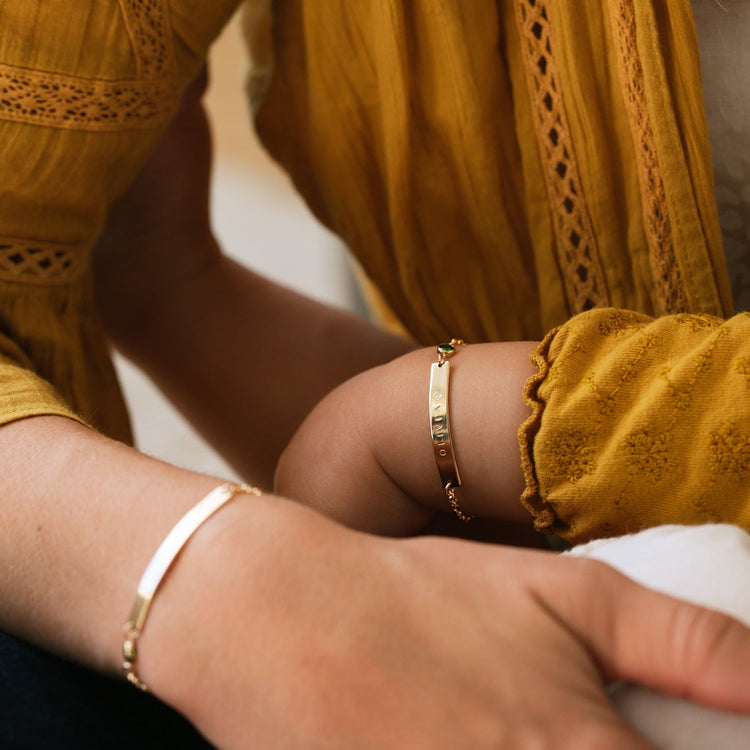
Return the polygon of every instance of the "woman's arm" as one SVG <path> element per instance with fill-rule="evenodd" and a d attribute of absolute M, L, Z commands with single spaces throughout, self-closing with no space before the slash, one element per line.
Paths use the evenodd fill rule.
<path fill-rule="evenodd" d="M 615 715 L 602 690 L 602 680 L 628 678 L 735 710 L 749 710 L 750 635 L 732 621 L 645 591 L 599 565 L 558 559 L 551 555 L 434 539 L 389 540 L 353 532 L 281 497 L 237 498 L 196 532 L 159 591 L 140 644 L 139 670 L 157 695 L 181 711 L 218 747 L 422 747 L 436 749 L 553 746 L 631 748 L 644 746 Z M 0 429 L 5 475 L 4 508 L 13 518 L 2 541 L 3 568 L 11 572 L 4 584 L 3 625 L 10 631 L 113 673 L 119 665 L 122 630 L 141 571 L 168 529 L 218 481 L 164 465 L 62 419 L 33 418 Z M 413 360 L 420 372 L 428 358 Z"/>
<path fill-rule="evenodd" d="M 615 715 L 602 689 L 602 679 L 630 679 L 731 710 L 750 711 L 750 633 L 732 621 L 644 590 L 597 563 L 443 539 L 386 540 L 353 532 L 283 498 L 239 496 L 203 525 L 191 539 L 158 591 L 139 646 L 139 672 L 158 697 L 180 710 L 219 748 L 349 747 L 479 748 L 556 746 L 570 738 L 572 747 L 642 747 L 637 738 Z M 34 642 L 115 675 L 119 669 L 123 630 L 143 568 L 170 527 L 218 481 L 169 466 L 102 437 L 65 418 L 36 417 L 0 428 L 3 516 L 0 561 L 3 571 L 2 628 Z"/>
<path fill-rule="evenodd" d="M 206 78 L 202 76 L 190 89 L 171 128 L 126 196 L 111 212 L 107 229 L 95 256 L 98 305 L 108 334 L 121 351 L 139 365 L 239 472 L 253 481 L 269 485 L 278 456 L 300 422 L 323 395 L 352 375 L 411 350 L 411 345 L 348 313 L 317 302 L 267 280 L 223 255 L 212 234 L 207 206 L 211 146 L 207 120 L 200 101 Z"/>

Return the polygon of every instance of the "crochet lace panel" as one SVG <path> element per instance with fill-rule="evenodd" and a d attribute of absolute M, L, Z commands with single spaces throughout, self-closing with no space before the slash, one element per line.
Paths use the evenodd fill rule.
<path fill-rule="evenodd" d="M 553 40 L 545 3 L 540 0 L 516 0 L 516 19 L 520 27 L 525 66 L 535 119 L 535 124 L 552 214 L 559 263 L 564 281 L 569 309 L 573 313 L 608 305 L 609 297 L 599 257 L 596 241 L 582 188 L 560 85 L 560 77 L 554 54 Z"/>
<path fill-rule="evenodd" d="M 120 6 L 133 48 L 138 74 L 137 80 L 94 80 L 50 72 L 43 72 L 0 64 L 0 119 L 50 127 L 86 130 L 116 130 L 124 128 L 151 128 L 164 122 L 172 113 L 180 93 L 180 85 L 169 75 L 173 69 L 173 52 L 166 0 L 120 0 Z"/>
<path fill-rule="evenodd" d="M 120 0 L 120 4 L 137 61 L 139 79 L 158 79 L 172 70 L 174 60 L 169 21 L 168 8 L 165 0 Z"/>
<path fill-rule="evenodd" d="M 50 243 L 34 243 L 13 238 L 0 237 L 0 279 L 48 285 L 69 283 L 82 275 L 87 263 L 86 254 L 81 252 L 79 248 Z"/>
<path fill-rule="evenodd" d="M 121 129 L 125 127 L 140 128 L 152 128 L 166 120 L 173 111 L 180 92 L 178 85 L 170 81 L 94 81 L 56 74 L 29 71 L 0 64 L 0 119 L 9 121 L 60 128 L 96 131 Z"/>
<path fill-rule="evenodd" d="M 650 262 L 658 309 L 661 314 L 687 311 L 687 304 L 674 251 L 672 231 L 664 184 L 661 178 L 653 130 L 647 109 L 644 86 L 644 75 L 637 51 L 637 36 L 635 14 L 632 0 L 619 0 L 617 11 L 612 14 L 613 31 L 618 43 L 618 52 L 625 85 L 626 101 L 637 158 Z"/>

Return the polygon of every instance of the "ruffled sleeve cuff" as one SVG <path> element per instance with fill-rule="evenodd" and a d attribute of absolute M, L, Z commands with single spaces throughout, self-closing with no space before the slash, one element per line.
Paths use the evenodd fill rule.
<path fill-rule="evenodd" d="M 528 379 L 523 390 L 524 403 L 531 408 L 531 415 L 520 427 L 518 435 L 521 453 L 521 461 L 525 484 L 525 488 L 520 501 L 532 515 L 534 520 L 534 528 L 541 533 L 555 533 L 556 519 L 553 506 L 542 498 L 536 472 L 533 455 L 534 440 L 539 430 L 544 410 L 544 403 L 539 396 L 539 389 L 547 377 L 550 369 L 549 354 L 550 346 L 560 328 L 556 328 L 549 332 L 531 356 L 532 363 L 536 366 L 537 372 Z"/>
<path fill-rule="evenodd" d="M 553 533 L 573 543 L 629 533 L 657 525 L 728 522 L 750 530 L 750 316 L 742 313 L 726 321 L 706 315 L 676 315 L 657 319 L 620 310 L 608 309 L 582 313 L 548 334 L 532 356 L 538 370 L 526 384 L 524 396 L 533 413 L 520 429 L 519 435 L 526 486 L 522 499 L 539 531 Z"/>

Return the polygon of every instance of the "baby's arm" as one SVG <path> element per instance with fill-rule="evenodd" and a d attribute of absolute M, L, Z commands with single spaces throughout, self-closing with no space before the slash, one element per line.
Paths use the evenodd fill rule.
<path fill-rule="evenodd" d="M 435 347 L 415 351 L 357 376 L 333 391 L 314 409 L 283 454 L 277 470 L 277 488 L 280 493 L 298 499 L 355 528 L 393 535 L 413 533 L 423 528 L 439 512 L 451 512 L 436 465 L 430 435 L 428 396 L 431 364 L 438 361 Z M 528 341 L 461 346 L 452 358 L 449 388 L 451 435 L 463 486 L 456 493 L 463 513 L 511 521 L 531 521 L 519 500 L 524 483 L 516 431 L 529 414 L 522 398 L 523 384 L 534 371 L 528 355 L 536 345 Z"/>

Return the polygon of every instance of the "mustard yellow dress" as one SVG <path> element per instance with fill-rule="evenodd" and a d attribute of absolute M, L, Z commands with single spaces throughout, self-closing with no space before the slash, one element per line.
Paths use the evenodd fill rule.
<path fill-rule="evenodd" d="M 688 0 L 493 1 L 387 0 L 248 0 L 246 17 L 254 70 L 249 91 L 259 133 L 317 215 L 346 241 L 400 322 L 416 340 L 430 344 L 456 334 L 468 340 L 544 339 L 537 355 L 539 373 L 526 387 L 535 415 L 520 431 L 528 486 L 523 499 L 541 530 L 552 530 L 574 541 L 672 521 L 729 520 L 750 529 L 750 357 L 745 316 L 732 317 L 732 303 L 715 204 L 696 35 Z M 0 4 L 0 423 L 36 414 L 67 414 L 123 440 L 130 440 L 127 418 L 92 302 L 88 255 L 113 200 L 123 191 L 163 130 L 186 84 L 200 67 L 211 41 L 238 3 L 234 0 L 25 0 Z"/>
<path fill-rule="evenodd" d="M 0 423 L 38 414 L 60 414 L 80 419 L 119 439 L 130 441 L 129 423 L 105 341 L 94 310 L 88 259 L 109 207 L 132 180 L 174 112 L 184 88 L 202 66 L 209 45 L 238 3 L 224 0 L 71 0 L 64 2 L 27 0 L 0 3 Z"/>

